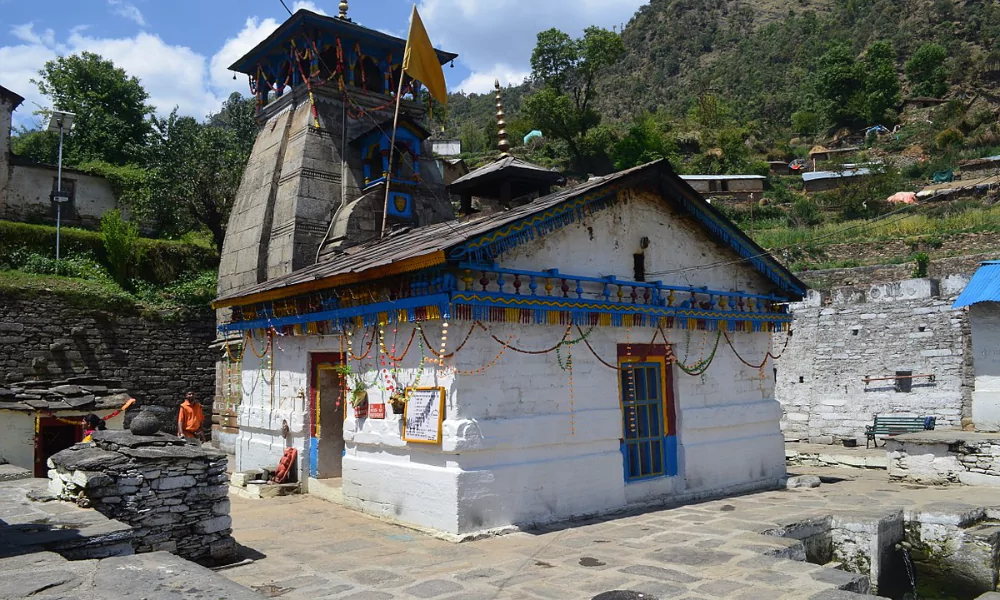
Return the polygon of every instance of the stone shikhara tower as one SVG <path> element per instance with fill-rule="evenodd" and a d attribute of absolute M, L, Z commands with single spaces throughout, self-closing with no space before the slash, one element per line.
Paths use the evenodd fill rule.
<path fill-rule="evenodd" d="M 300 9 L 266 39 L 230 67 L 247 76 L 259 103 L 260 131 L 235 200 L 222 252 L 218 288 L 219 296 L 241 291 L 316 263 L 319 258 L 381 235 L 386 177 L 391 177 L 387 228 L 426 225 L 455 218 L 441 174 L 425 140 L 430 134 L 421 124 L 429 108 L 419 101 L 422 93 L 418 82 L 405 83 L 392 166 L 389 162 L 393 110 L 406 41 L 356 24 L 347 17 L 347 5 L 342 1 L 340 17 L 328 17 Z M 457 55 L 438 51 L 442 63 L 453 60 Z"/>

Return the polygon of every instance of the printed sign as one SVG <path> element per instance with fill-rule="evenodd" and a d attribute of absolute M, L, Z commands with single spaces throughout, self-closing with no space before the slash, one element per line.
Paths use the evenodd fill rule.
<path fill-rule="evenodd" d="M 383 404 L 370 404 L 369 409 L 368 418 L 375 419 L 385 419 L 386 413 L 386 406 L 383 402 Z"/>
<path fill-rule="evenodd" d="M 436 387 L 432 388 L 415 388 L 409 389 L 404 414 L 403 439 L 408 442 L 427 443 L 439 443 L 441 439 L 441 433 L 444 409 L 444 396 L 445 392 L 443 387 Z"/>

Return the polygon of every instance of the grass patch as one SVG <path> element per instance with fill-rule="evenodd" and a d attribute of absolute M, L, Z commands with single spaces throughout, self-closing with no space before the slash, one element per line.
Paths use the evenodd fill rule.
<path fill-rule="evenodd" d="M 987 208 L 974 208 L 958 213 L 937 218 L 923 214 L 889 217 L 882 221 L 870 222 L 860 220 L 810 227 L 758 229 L 753 232 L 753 239 L 764 248 L 771 249 L 801 246 L 805 247 L 843 243 L 859 243 L 925 236 L 940 237 L 944 236 L 987 231 L 1000 231 L 1000 205 Z"/>

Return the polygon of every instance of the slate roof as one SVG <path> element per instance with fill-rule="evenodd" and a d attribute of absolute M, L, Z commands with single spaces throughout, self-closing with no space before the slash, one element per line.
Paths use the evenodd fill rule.
<path fill-rule="evenodd" d="M 872 170 L 865 168 L 861 168 L 853 171 L 849 170 L 840 172 L 828 171 L 807 172 L 802 174 L 802 178 L 804 182 L 819 180 L 843 178 L 870 175 Z"/>
<path fill-rule="evenodd" d="M 0 84 L 0 97 L 9 99 L 12 103 L 12 110 L 17 108 L 24 100 L 24 98 L 18 94 L 5 87 Z"/>
<path fill-rule="evenodd" d="M 229 70 L 250 74 L 255 73 L 258 61 L 272 51 L 275 44 L 288 37 L 300 26 L 309 26 L 325 28 L 368 39 L 390 46 L 404 48 L 407 41 L 338 17 L 321 15 L 305 9 L 299 9 L 270 35 L 230 66 Z M 459 55 L 435 49 L 438 58 L 442 64 L 454 60 Z"/>
<path fill-rule="evenodd" d="M 953 309 L 969 306 L 981 302 L 1000 302 L 1000 261 L 983 261 L 981 265 L 953 305 Z"/>
<path fill-rule="evenodd" d="M 554 184 L 560 183 L 564 178 L 560 173 L 530 163 L 513 156 L 509 155 L 476 169 L 456 180 L 449 186 L 449 191 L 453 193 L 460 193 L 496 180 L 511 178 L 534 180 Z"/>
<path fill-rule="evenodd" d="M 462 221 L 451 221 L 419 227 L 394 231 L 385 237 L 354 246 L 321 262 L 286 275 L 220 297 L 214 302 L 218 306 L 240 304 L 235 299 L 343 275 L 360 273 L 397 262 L 451 249 L 477 236 L 491 232 L 514 222 L 537 214 L 602 187 L 625 180 L 657 183 L 667 199 L 677 202 L 678 208 L 687 211 L 704 225 L 707 234 L 749 259 L 750 264 L 787 293 L 801 299 L 807 287 L 786 268 L 775 260 L 685 182 L 676 175 L 666 160 L 663 159 L 601 177 L 594 178 L 578 186 L 553 193 L 516 208 Z M 700 215 L 680 201 L 681 196 L 696 205 Z M 716 227 L 708 225 L 703 218 L 710 218 Z"/>
<path fill-rule="evenodd" d="M 763 180 L 767 177 L 758 175 L 681 175 L 680 178 L 686 181 L 703 181 L 726 180 Z M 777 161 L 783 164 L 788 164 L 783 161 Z"/>

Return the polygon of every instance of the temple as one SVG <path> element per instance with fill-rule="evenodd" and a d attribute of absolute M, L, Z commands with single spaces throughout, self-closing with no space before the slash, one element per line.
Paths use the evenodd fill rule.
<path fill-rule="evenodd" d="M 786 474 L 771 362 L 791 322 L 786 305 L 803 297 L 805 286 L 700 196 L 663 159 L 566 188 L 560 175 L 511 156 L 498 89 L 499 157 L 445 187 L 426 149 L 425 105 L 414 81 L 391 148 L 392 77 L 404 43 L 346 21 L 300 11 L 236 65 L 256 86 L 288 84 L 261 97 L 262 128 L 240 190 L 224 248 L 216 308 L 227 365 L 220 371 L 239 472 L 275 466 L 287 448 L 296 448 L 302 488 L 365 512 L 459 537 L 641 506 L 774 487 Z M 455 219 L 448 192 L 461 197 L 461 218 Z M 291 76 L 281 57 L 292 57 Z"/>

